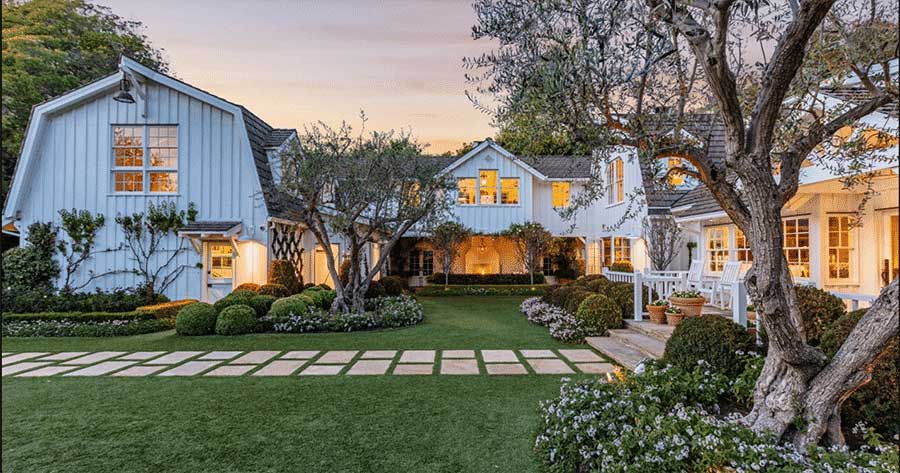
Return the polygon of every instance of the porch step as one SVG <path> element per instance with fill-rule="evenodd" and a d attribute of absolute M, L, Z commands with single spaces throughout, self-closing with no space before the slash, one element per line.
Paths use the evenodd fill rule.
<path fill-rule="evenodd" d="M 665 349 L 665 342 L 658 339 L 630 329 L 617 329 L 609 331 L 609 337 L 617 341 L 637 350 L 646 356 L 658 359 L 663 356 Z"/>
<path fill-rule="evenodd" d="M 647 355 L 619 341 L 610 337 L 587 337 L 585 340 L 590 346 L 630 371 L 634 370 L 640 362 L 647 358 Z"/>
<path fill-rule="evenodd" d="M 627 328 L 665 343 L 671 336 L 675 327 L 670 325 L 662 324 L 658 324 L 648 321 L 643 321 L 625 320 L 625 324 Z"/>

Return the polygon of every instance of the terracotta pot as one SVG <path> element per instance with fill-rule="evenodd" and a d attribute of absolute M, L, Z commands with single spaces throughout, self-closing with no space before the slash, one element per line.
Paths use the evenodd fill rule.
<path fill-rule="evenodd" d="M 669 298 L 669 302 L 676 307 L 682 310 L 684 317 L 701 316 L 703 306 L 706 302 L 705 297 L 687 298 L 682 298 L 673 296 Z"/>
<path fill-rule="evenodd" d="M 659 306 L 649 305 L 645 307 L 649 313 L 652 322 L 658 324 L 666 324 L 666 316 L 665 314 L 666 306 Z"/>
<path fill-rule="evenodd" d="M 756 321 L 756 312 L 754 311 L 748 311 L 747 313 L 747 317 L 748 321 Z"/>
<path fill-rule="evenodd" d="M 676 326 L 681 323 L 685 316 L 684 314 L 665 313 L 665 315 L 667 324 L 672 326 Z"/>

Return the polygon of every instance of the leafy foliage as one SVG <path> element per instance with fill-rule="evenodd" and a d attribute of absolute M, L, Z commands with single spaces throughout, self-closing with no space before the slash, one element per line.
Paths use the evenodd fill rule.
<path fill-rule="evenodd" d="M 545 276 L 539 273 L 534 275 L 522 274 L 453 274 L 445 275 L 441 273 L 434 273 L 428 277 L 428 283 L 440 283 L 448 280 L 450 285 L 476 285 L 480 284 L 489 285 L 500 285 L 509 284 L 513 285 L 538 284 L 543 284 L 545 281 Z"/>
<path fill-rule="evenodd" d="M 214 306 L 217 312 L 221 313 L 224 309 L 233 305 L 249 305 L 251 299 L 257 296 L 256 292 L 249 290 L 236 290 L 215 302 Z"/>
<path fill-rule="evenodd" d="M 164 331 L 172 328 L 171 320 L 159 319 L 135 319 L 91 320 L 86 321 L 67 319 L 50 319 L 46 320 L 11 321 L 2 323 L 2 337 L 98 337 L 129 336 Z"/>
<path fill-rule="evenodd" d="M 213 306 L 209 304 L 200 302 L 196 302 L 181 309 L 177 315 L 175 325 L 176 332 L 180 335 L 190 336 L 209 335 L 213 334 L 215 331 L 217 316 L 217 312 Z"/>
<path fill-rule="evenodd" d="M 798 307 L 803 318 L 807 339 L 810 344 L 818 345 L 827 327 L 833 324 L 847 312 L 843 301 L 829 292 L 818 288 L 799 285 L 795 287 Z"/>
<path fill-rule="evenodd" d="M 513 223 L 507 230 L 503 232 L 503 235 L 512 240 L 515 247 L 519 262 L 527 271 L 530 277 L 530 283 L 535 284 L 534 275 L 536 271 L 539 260 L 550 248 L 553 238 L 552 234 L 539 223 L 535 222 L 526 222 L 522 223 Z"/>
<path fill-rule="evenodd" d="M 252 291 L 256 293 L 258 293 L 260 289 L 260 285 L 255 283 L 242 283 L 235 288 L 235 291 L 247 290 Z"/>
<path fill-rule="evenodd" d="M 300 291 L 303 282 L 297 276 L 293 265 L 289 260 L 277 259 L 271 262 L 268 275 L 268 284 L 277 284 L 285 287 L 289 294 L 294 294 Z"/>
<path fill-rule="evenodd" d="M 609 329 L 621 329 L 624 325 L 620 311 L 612 300 L 606 296 L 599 294 L 593 294 L 584 300 L 579 306 L 575 314 L 575 318 L 583 328 L 587 336 L 600 336 L 607 335 Z"/>
<path fill-rule="evenodd" d="M 221 311 L 218 315 L 215 326 L 215 333 L 219 335 L 241 335 L 256 332 L 258 325 L 254 309 L 246 305 L 232 305 Z"/>
<path fill-rule="evenodd" d="M 395 297 L 401 295 L 403 291 L 404 287 L 404 283 L 402 279 L 398 276 L 386 276 L 381 278 L 381 282 L 385 290 L 386 295 L 391 297 Z"/>
<path fill-rule="evenodd" d="M 2 276 L 3 283 L 0 291 L 6 301 L 23 294 L 37 294 L 41 296 L 46 296 L 52 293 L 54 288 L 54 282 L 59 275 L 60 269 L 58 262 L 54 258 L 56 247 L 57 229 L 50 223 L 36 222 L 28 226 L 26 241 L 28 245 L 24 247 L 11 248 L 2 254 Z"/>
<path fill-rule="evenodd" d="M 268 283 L 260 286 L 258 293 L 261 295 L 269 295 L 277 297 L 275 298 L 287 297 L 290 293 L 286 286 L 276 283 Z"/>
<path fill-rule="evenodd" d="M 714 372 L 734 376 L 740 373 L 743 367 L 741 360 L 742 354 L 755 350 L 755 342 L 746 329 L 723 317 L 716 315 L 703 315 L 696 317 L 687 317 L 677 326 L 667 342 L 663 359 L 668 363 L 686 370 L 691 370 L 703 360 Z"/>
<path fill-rule="evenodd" d="M 58 244 L 58 250 L 65 260 L 65 275 L 61 291 L 71 293 L 86 286 L 96 279 L 113 273 L 113 271 L 97 274 L 90 272 L 87 278 L 79 284 L 75 284 L 74 277 L 83 263 L 95 254 L 95 241 L 98 233 L 105 224 L 105 217 L 101 214 L 94 215 L 88 210 L 71 210 L 61 209 L 59 213 L 62 223 L 62 230 L 69 236 L 70 244 L 61 239 Z"/>
<path fill-rule="evenodd" d="M 138 307 L 134 310 L 149 314 L 156 318 L 175 318 L 181 309 L 198 301 L 191 299 L 186 299 L 182 300 L 174 301 Z"/>
<path fill-rule="evenodd" d="M 462 285 L 440 286 L 431 285 L 420 288 L 416 290 L 416 295 L 430 297 L 459 296 L 495 296 L 528 295 L 534 296 L 544 294 L 546 290 L 553 286 L 539 285 L 487 285 L 479 284 L 477 285 Z"/>
<path fill-rule="evenodd" d="M 249 305 L 253 308 L 256 313 L 257 317 L 262 317 L 268 314 L 271 308 L 272 304 L 276 301 L 277 297 L 270 295 L 257 295 L 249 300 Z"/>
<path fill-rule="evenodd" d="M 432 230 L 430 240 L 435 250 L 441 255 L 444 277 L 444 285 L 450 285 L 449 278 L 453 262 L 456 258 L 460 247 L 466 240 L 471 235 L 472 231 L 464 225 L 454 221 L 447 221 L 439 225 Z"/>
<path fill-rule="evenodd" d="M 312 300 L 308 296 L 294 295 L 287 297 L 278 299 L 273 302 L 267 315 L 272 318 L 279 319 L 285 319 L 292 316 L 296 316 L 301 317 L 307 314 L 307 307 L 314 305 Z"/>

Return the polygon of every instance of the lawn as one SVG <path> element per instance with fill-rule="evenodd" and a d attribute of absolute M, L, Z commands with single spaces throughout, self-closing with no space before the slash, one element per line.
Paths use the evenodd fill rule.
<path fill-rule="evenodd" d="M 559 376 L 434 376 L 426 377 L 377 376 L 373 377 L 271 378 L 49 378 L 3 379 L 3 470 L 19 472 L 145 472 L 259 472 L 290 471 L 331 472 L 525 472 L 537 470 L 531 451 L 539 401 L 553 397 L 559 391 Z M 529 325 L 516 311 L 521 297 L 463 297 L 425 299 L 426 321 L 420 326 L 399 330 L 344 334 L 272 335 L 184 338 L 168 333 L 113 339 L 4 339 L 3 351 L 234 349 L 403 349 L 560 348 L 566 346 L 549 338 L 545 328 Z"/>

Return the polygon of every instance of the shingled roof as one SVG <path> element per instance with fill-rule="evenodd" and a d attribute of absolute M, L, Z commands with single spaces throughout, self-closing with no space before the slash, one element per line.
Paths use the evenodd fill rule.
<path fill-rule="evenodd" d="M 277 129 L 272 127 L 245 107 L 238 105 L 242 109 L 245 125 L 248 135 L 255 166 L 259 179 L 265 204 L 270 217 L 283 218 L 289 218 L 290 214 L 297 209 L 296 199 L 287 198 L 278 188 L 275 184 L 265 148 L 278 147 L 293 134 L 295 130 L 283 129 Z"/>
<path fill-rule="evenodd" d="M 855 105 L 858 105 L 872 99 L 872 93 L 863 87 L 849 87 L 843 86 L 841 87 L 827 87 L 822 89 L 821 93 Z M 898 102 L 893 100 L 877 109 L 877 111 L 894 118 L 898 118 Z"/>

